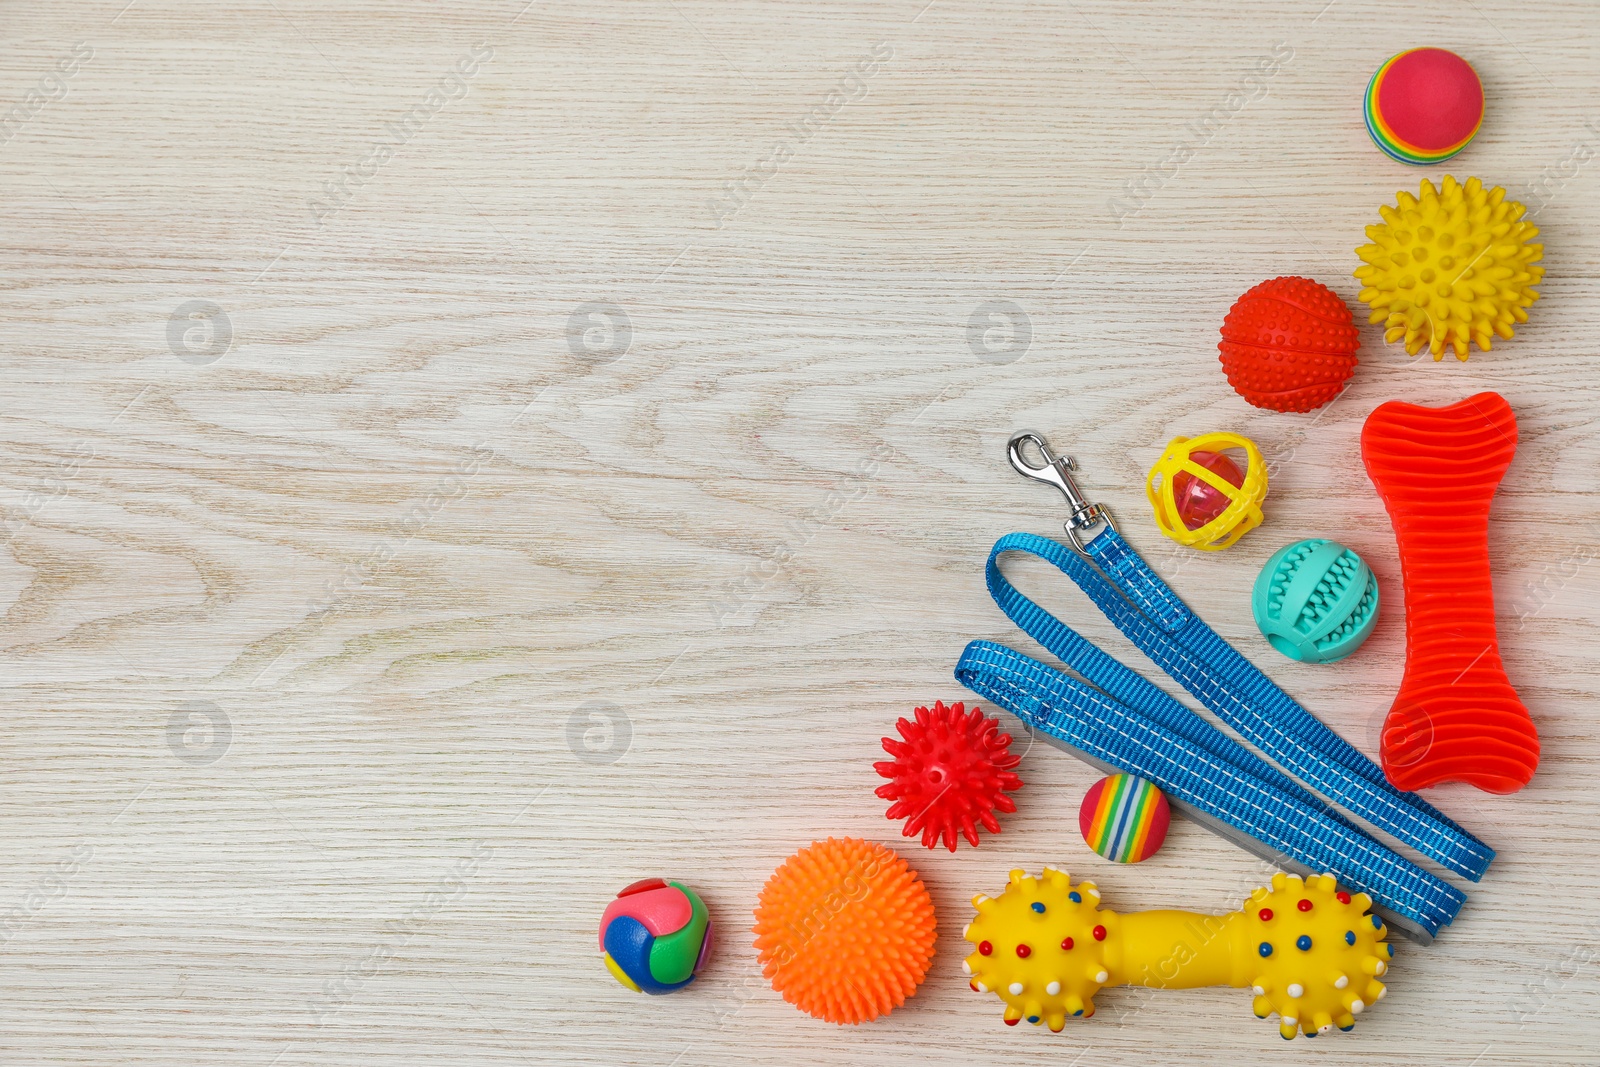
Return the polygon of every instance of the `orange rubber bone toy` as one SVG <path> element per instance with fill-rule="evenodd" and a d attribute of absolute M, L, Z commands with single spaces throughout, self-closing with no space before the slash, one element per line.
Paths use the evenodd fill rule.
<path fill-rule="evenodd" d="M 1517 421 L 1504 397 L 1486 391 L 1441 409 L 1394 401 L 1382 404 L 1368 417 L 1361 435 L 1362 458 L 1389 513 L 1399 545 L 1406 613 L 1406 658 L 1403 680 L 1382 729 L 1380 752 L 1385 775 L 1397 789 L 1414 790 L 1446 781 L 1463 781 L 1492 793 L 1512 793 L 1527 784 L 1538 764 L 1540 745 L 1531 717 L 1507 678 L 1498 650 L 1486 529 L 1491 499 L 1511 462 L 1517 442 Z"/>

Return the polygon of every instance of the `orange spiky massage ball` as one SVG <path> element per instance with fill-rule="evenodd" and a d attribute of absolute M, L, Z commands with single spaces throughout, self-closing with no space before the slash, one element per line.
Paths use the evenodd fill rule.
<path fill-rule="evenodd" d="M 913 995 L 927 973 L 934 951 L 936 923 L 932 900 L 919 875 L 888 847 L 858 839 L 826 839 L 802 848 L 779 866 L 762 887 L 755 910 L 755 945 L 763 972 L 784 1000 L 818 1019 L 839 1024 L 858 1024 L 888 1013 Z"/>

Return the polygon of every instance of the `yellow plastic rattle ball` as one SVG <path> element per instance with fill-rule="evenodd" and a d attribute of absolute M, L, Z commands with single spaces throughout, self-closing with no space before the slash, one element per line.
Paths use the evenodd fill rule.
<path fill-rule="evenodd" d="M 1170 441 L 1147 477 L 1146 490 L 1158 526 L 1166 536 L 1186 546 L 1213 552 L 1230 546 L 1264 519 L 1261 507 L 1268 490 L 1267 468 L 1257 445 L 1241 435 L 1217 431 L 1192 438 L 1177 437 Z M 1244 452 L 1244 470 L 1225 453 L 1231 449 Z"/>

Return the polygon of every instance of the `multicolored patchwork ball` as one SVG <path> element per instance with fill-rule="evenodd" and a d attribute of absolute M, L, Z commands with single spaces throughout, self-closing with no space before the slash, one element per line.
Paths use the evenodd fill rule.
<path fill-rule="evenodd" d="M 1163 793 L 1149 781 L 1130 774 L 1118 773 L 1106 777 L 1090 788 L 1083 801 L 1079 812 L 1080 828 L 1085 841 L 1101 857 L 1120 863 L 1140 862 L 1155 854 L 1164 842 L 1170 821 L 1170 807 Z"/>
<path fill-rule="evenodd" d="M 1427 165 L 1444 161 L 1464 149 L 1477 133 L 1485 111 L 1482 84 L 1472 66 L 1460 56 L 1441 48 L 1417 48 L 1398 53 L 1379 67 L 1370 80 L 1364 98 L 1365 126 L 1376 145 L 1389 156 L 1406 164 Z"/>
<path fill-rule="evenodd" d="M 712 942 L 709 912 L 700 897 L 684 884 L 651 877 L 629 885 L 608 905 L 600 922 L 599 941 L 606 967 L 619 983 L 636 992 L 667 994 L 687 986 L 706 963 Z"/>

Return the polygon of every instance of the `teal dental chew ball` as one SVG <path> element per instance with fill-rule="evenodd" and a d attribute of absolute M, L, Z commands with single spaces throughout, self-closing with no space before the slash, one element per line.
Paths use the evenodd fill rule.
<path fill-rule="evenodd" d="M 1275 553 L 1263 568 L 1253 587 L 1252 610 L 1258 627 L 1274 649 L 1295 660 L 1311 663 L 1331 663 L 1349 655 L 1368 638 L 1376 622 L 1379 604 L 1378 586 L 1370 569 L 1356 553 L 1336 542 L 1324 539 L 1307 539 L 1288 545 Z"/>
<path fill-rule="evenodd" d="M 623 889 L 605 910 L 599 928 L 599 943 L 605 966 L 620 984 L 633 991 L 654 994 L 672 993 L 688 985 L 705 966 L 711 942 L 711 923 L 705 904 L 693 890 L 679 882 L 651 878 L 636 882 Z"/>

